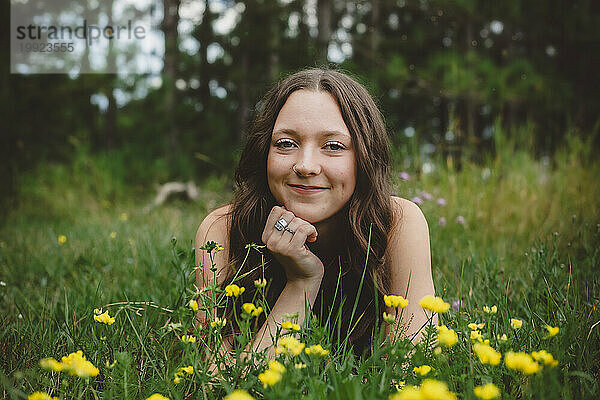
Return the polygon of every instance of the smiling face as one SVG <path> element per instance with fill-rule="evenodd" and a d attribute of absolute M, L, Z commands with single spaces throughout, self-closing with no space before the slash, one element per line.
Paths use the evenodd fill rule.
<path fill-rule="evenodd" d="M 351 197 L 356 185 L 356 162 L 355 153 L 350 132 L 345 124 L 338 105 L 334 97 L 326 91 L 297 90 L 291 94 L 277 116 L 272 134 L 267 160 L 267 177 L 270 190 L 277 202 L 291 211 L 298 217 L 312 223 L 322 222 L 340 211 Z"/>

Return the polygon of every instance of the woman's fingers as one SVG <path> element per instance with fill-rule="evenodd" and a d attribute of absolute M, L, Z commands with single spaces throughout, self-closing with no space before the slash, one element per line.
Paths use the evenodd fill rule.
<path fill-rule="evenodd" d="M 280 230 L 276 229 L 275 224 L 282 218 L 288 223 L 295 217 L 293 213 L 284 209 L 284 208 L 278 206 L 274 206 L 271 211 L 268 217 L 263 231 L 262 238 L 263 243 L 267 244 L 270 239 L 282 236 L 284 229 Z"/>

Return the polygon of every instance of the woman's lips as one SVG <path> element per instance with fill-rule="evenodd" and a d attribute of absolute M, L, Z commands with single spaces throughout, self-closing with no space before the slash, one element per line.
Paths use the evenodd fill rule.
<path fill-rule="evenodd" d="M 297 193 L 302 194 L 313 194 L 322 192 L 328 189 L 329 188 L 317 186 L 294 185 L 289 184 L 288 185 L 291 189 Z"/>

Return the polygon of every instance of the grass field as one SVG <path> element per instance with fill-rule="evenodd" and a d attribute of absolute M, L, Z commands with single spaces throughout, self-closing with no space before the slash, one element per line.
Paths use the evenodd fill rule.
<path fill-rule="evenodd" d="M 329 399 L 447 398 L 476 399 L 474 388 L 493 381 L 503 399 L 592 399 L 600 397 L 600 277 L 600 204 L 600 165 L 578 141 L 551 159 L 539 161 L 509 147 L 482 165 L 464 164 L 460 172 L 438 160 L 430 173 L 420 174 L 412 167 L 394 169 L 394 190 L 398 195 L 419 202 L 429 222 L 434 279 L 438 296 L 461 308 L 440 314 L 441 322 L 457 334 L 457 343 L 449 347 L 421 345 L 414 349 L 404 340 L 375 349 L 371 358 L 356 360 L 348 352 L 280 354 L 279 365 L 268 366 L 263 354 L 254 354 L 230 368 L 207 374 L 203 346 L 214 348 L 220 337 L 217 329 L 209 326 L 194 332 L 197 343 L 184 343 L 181 338 L 193 324 L 188 302 L 194 297 L 193 237 L 207 211 L 231 199 L 229 180 L 213 178 L 203 183 L 201 201 L 193 204 L 177 199 L 146 214 L 143 210 L 153 197 L 153 188 L 130 186 L 126 178 L 113 176 L 103 167 L 111 158 L 82 155 L 70 165 L 49 165 L 23 176 L 18 208 L 10 210 L 0 231 L 1 383 L 4 398 L 25 398 L 38 390 L 63 399 L 145 399 L 156 392 L 171 399 L 220 399 L 236 389 L 243 389 L 255 398 L 276 399 L 286 398 Z M 98 370 L 97 375 L 87 363 L 63 363 L 61 368 L 93 376 L 86 378 L 41 368 L 40 360 L 51 357 L 57 360 L 79 350 Z M 310 320 L 295 336 L 307 347 L 320 343 L 325 350 L 331 347 L 328 333 Z M 478 341 L 468 323 L 486 323 L 475 331 L 501 354 L 501 361 Z M 95 321 L 95 309 L 106 310 L 115 321 L 110 325 Z M 544 325 L 560 328 L 558 334 L 550 338 Z M 509 352 L 536 352 L 537 362 L 523 354 L 515 356 Z M 413 369 L 425 365 L 433 368 L 426 376 Z M 511 328 L 510 318 L 522 320 L 521 328 Z M 541 349 L 551 353 L 558 366 L 542 355 Z M 498 306 L 495 314 L 483 312 L 485 306 Z M 239 335 L 240 347 L 250 339 L 247 335 Z M 482 398 L 495 394 L 477 391 Z M 238 391 L 231 398 L 245 398 Z M 431 342 L 437 330 L 430 329 Z"/>

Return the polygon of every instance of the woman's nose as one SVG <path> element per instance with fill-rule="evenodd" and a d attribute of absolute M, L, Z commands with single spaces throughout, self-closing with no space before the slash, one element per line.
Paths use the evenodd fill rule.
<path fill-rule="evenodd" d="M 306 151 L 301 152 L 301 155 L 294 166 L 293 169 L 296 174 L 303 176 L 317 175 L 321 173 L 321 166 L 317 155 L 313 152 L 309 150 L 304 150 Z"/>

